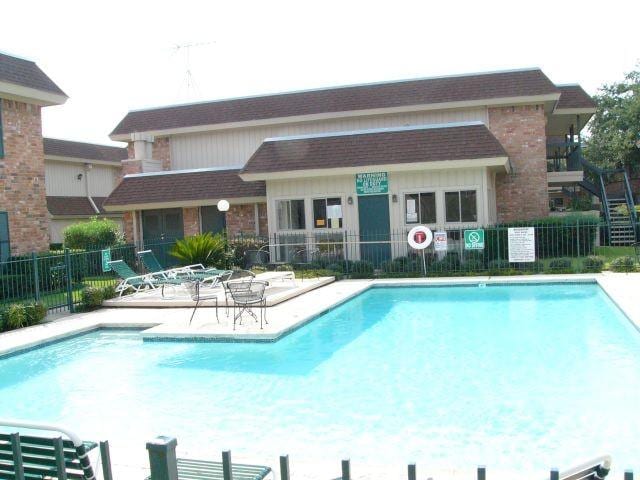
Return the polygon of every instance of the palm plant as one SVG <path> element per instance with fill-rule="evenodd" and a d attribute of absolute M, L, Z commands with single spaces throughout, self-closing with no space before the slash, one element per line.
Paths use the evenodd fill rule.
<path fill-rule="evenodd" d="M 219 234 L 212 235 L 208 232 L 203 234 L 187 237 L 181 240 L 177 240 L 169 253 L 178 260 L 183 265 L 201 264 L 207 267 L 226 267 L 227 263 L 227 247 L 225 235 Z"/>

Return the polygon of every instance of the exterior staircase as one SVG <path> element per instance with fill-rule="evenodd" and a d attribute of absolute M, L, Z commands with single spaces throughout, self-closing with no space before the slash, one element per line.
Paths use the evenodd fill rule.
<path fill-rule="evenodd" d="M 616 210 L 619 206 L 623 205 L 628 207 L 627 202 L 625 198 L 608 198 L 607 203 L 609 211 L 609 241 L 612 246 L 620 246 L 633 244 L 636 240 L 636 233 L 633 219 L 627 207 L 627 213 L 622 213 Z"/>

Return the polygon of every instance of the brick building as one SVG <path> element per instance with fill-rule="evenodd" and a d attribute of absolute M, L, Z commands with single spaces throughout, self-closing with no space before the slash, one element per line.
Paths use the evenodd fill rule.
<path fill-rule="evenodd" d="M 0 219 L 3 223 L 1 242 L 3 246 L 2 257 L 6 258 L 9 253 L 8 244 L 13 254 L 49 249 L 49 217 L 46 204 L 45 171 L 41 113 L 42 107 L 63 104 L 67 99 L 66 94 L 33 62 L 8 55 L 0 54 L 0 209 L 3 213 Z"/>
<path fill-rule="evenodd" d="M 245 233 L 270 236 L 276 244 L 286 239 L 340 239 L 350 232 L 363 238 L 371 230 L 387 235 L 392 231 L 406 231 L 418 223 L 449 230 L 523 219 L 534 219 L 549 215 L 549 190 L 582 181 L 581 170 L 549 167 L 556 142 L 572 143 L 596 109 L 592 100 L 578 85 L 558 86 L 537 68 L 350 86 L 173 106 L 128 112 L 111 134 L 112 140 L 129 142 L 129 158 L 122 163 L 127 174 L 105 203 L 106 210 L 126 210 L 127 231 L 131 240 L 176 236 L 226 228 L 230 234 Z M 228 213 L 219 212 L 215 206 L 222 198 L 231 204 Z"/>

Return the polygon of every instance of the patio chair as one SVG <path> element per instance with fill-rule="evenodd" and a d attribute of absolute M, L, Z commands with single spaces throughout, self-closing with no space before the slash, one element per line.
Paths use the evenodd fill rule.
<path fill-rule="evenodd" d="M 602 480 L 608 475 L 611 465 L 611 456 L 602 456 L 573 468 L 564 472 L 559 472 L 558 480 Z"/>
<path fill-rule="evenodd" d="M 233 328 L 235 331 L 236 322 L 239 318 L 239 324 L 242 324 L 242 314 L 246 312 L 255 319 L 256 323 L 258 320 L 257 316 L 253 309 L 257 306 L 260 310 L 260 328 L 263 329 L 263 323 L 268 324 L 266 317 L 266 302 L 265 289 L 269 282 L 260 281 L 252 279 L 248 281 L 232 282 L 228 282 L 227 286 L 230 295 L 233 301 L 233 313 L 234 321 Z"/>
<path fill-rule="evenodd" d="M 94 480 L 96 476 L 87 453 L 99 445 L 94 442 L 83 441 L 75 434 L 67 429 L 56 426 L 8 420 L 0 420 L 0 427 L 22 430 L 35 430 L 45 432 L 52 432 L 52 436 L 21 435 L 18 431 L 14 433 L 0 433 L 0 478 L 25 480 L 30 479 L 73 479 Z M 109 446 L 107 442 L 100 442 L 100 449 L 102 472 L 102 477 L 106 480 L 112 480 Z"/>
<path fill-rule="evenodd" d="M 189 321 L 189 325 L 191 325 L 194 316 L 199 305 L 200 301 L 207 300 L 215 300 L 215 309 L 216 319 L 219 324 L 218 305 L 218 291 L 214 291 L 213 293 L 203 293 L 201 287 L 202 283 L 199 279 L 194 281 L 188 281 L 184 283 L 184 284 L 187 289 L 192 300 L 196 302 L 192 313 Z"/>
<path fill-rule="evenodd" d="M 249 270 L 244 270 L 241 269 L 237 270 L 233 270 L 229 276 L 223 281 L 221 283 L 224 289 L 225 297 L 225 314 L 228 315 L 229 307 L 230 291 L 229 293 L 228 283 L 232 281 L 237 282 L 235 281 L 241 280 L 248 281 L 256 277 L 256 274 Z"/>
<path fill-rule="evenodd" d="M 135 272 L 127 263 L 122 260 L 113 260 L 108 263 L 114 272 L 122 279 L 116 288 L 116 292 L 121 297 L 127 290 L 132 290 L 136 293 L 149 289 L 154 289 L 160 287 L 163 298 L 165 295 L 165 286 L 174 286 L 183 284 L 183 280 L 176 278 L 170 278 L 160 275 L 152 274 L 140 275 Z"/>

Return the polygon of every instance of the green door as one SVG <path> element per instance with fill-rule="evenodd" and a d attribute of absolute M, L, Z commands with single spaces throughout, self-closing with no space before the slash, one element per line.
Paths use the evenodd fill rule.
<path fill-rule="evenodd" d="M 222 232 L 226 227 L 226 221 L 225 212 L 221 212 L 216 206 L 202 206 L 200 210 L 202 228 L 202 232 L 209 232 L 213 234 Z"/>
<path fill-rule="evenodd" d="M 183 226 L 182 209 L 176 208 L 173 209 L 146 210 L 142 212 L 142 217 L 143 237 L 145 242 L 169 241 L 181 238 L 184 236 Z"/>
<path fill-rule="evenodd" d="M 369 261 L 377 267 L 383 262 L 391 258 L 390 233 L 389 200 L 388 195 L 384 195 L 380 195 L 358 196 L 358 203 L 360 242 L 374 242 L 372 243 L 361 243 L 360 251 L 361 253 L 361 260 Z"/>

